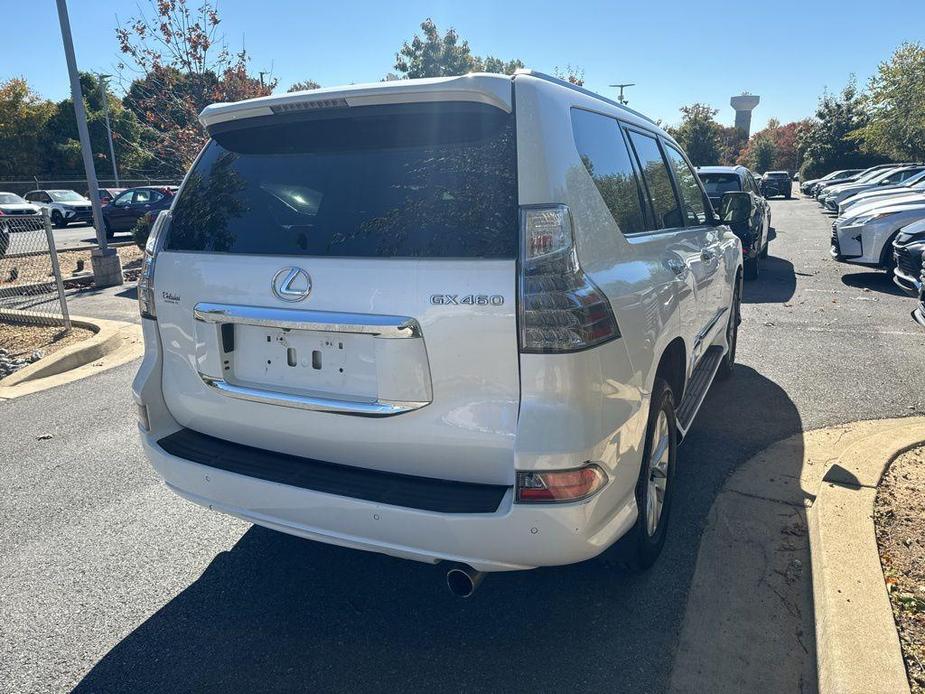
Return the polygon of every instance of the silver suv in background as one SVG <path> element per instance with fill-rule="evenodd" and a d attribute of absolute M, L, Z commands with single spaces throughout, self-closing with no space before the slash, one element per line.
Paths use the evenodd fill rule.
<path fill-rule="evenodd" d="M 63 228 L 74 222 L 93 224 L 91 201 L 85 197 L 72 190 L 47 189 L 29 191 L 24 197 L 26 201 L 48 210 L 52 223 L 55 227 Z"/>
<path fill-rule="evenodd" d="M 644 569 L 662 549 L 674 495 L 676 452 L 716 374 L 729 375 L 734 364 L 742 275 L 741 245 L 724 221 L 740 221 L 737 205 L 725 204 L 726 220 L 717 217 L 682 149 L 652 121 L 608 99 L 539 73 L 521 71 L 512 77 L 481 74 L 325 89 L 211 106 L 200 115 L 212 138 L 150 234 L 138 291 L 147 352 L 133 385 L 144 449 L 167 486 L 194 502 L 304 538 L 431 563 L 448 562 L 447 584 L 457 594 L 470 595 L 484 573 L 590 560 L 616 544 L 625 562 Z"/>

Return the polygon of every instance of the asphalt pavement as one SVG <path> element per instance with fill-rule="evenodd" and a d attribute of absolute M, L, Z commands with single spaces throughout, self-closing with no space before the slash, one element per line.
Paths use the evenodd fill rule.
<path fill-rule="evenodd" d="M 489 576 L 471 601 L 455 599 L 445 591 L 442 568 L 308 542 L 250 525 L 189 504 L 163 488 L 140 452 L 129 389 L 136 364 L 0 406 L 0 691 L 238 691 L 463 691 L 492 690 L 658 692 L 667 688 L 701 535 L 708 511 L 727 477 L 753 454 L 777 440 L 824 425 L 925 412 L 925 333 L 909 318 L 914 301 L 898 291 L 883 272 L 836 264 L 828 255 L 830 221 L 811 200 L 772 200 L 772 223 L 778 231 L 758 281 L 746 283 L 736 377 L 713 386 L 679 454 L 676 502 L 664 554 L 650 572 L 638 576 L 601 562 Z M 132 301 L 129 291 L 107 301 Z"/>
<path fill-rule="evenodd" d="M 95 228 L 91 225 L 83 224 L 73 224 L 63 228 L 53 228 L 53 235 L 57 250 L 66 250 L 84 248 L 88 249 L 94 247 L 97 243 Z M 8 254 L 32 251 L 36 249 L 36 241 L 32 237 L 32 233 L 15 233 L 11 235 Z M 116 232 L 113 242 L 132 241 L 131 233 L 127 232 Z"/>

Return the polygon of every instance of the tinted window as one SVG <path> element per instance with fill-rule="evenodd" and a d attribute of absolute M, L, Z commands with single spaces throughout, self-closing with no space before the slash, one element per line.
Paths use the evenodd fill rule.
<path fill-rule="evenodd" d="M 726 192 L 736 192 L 741 191 L 741 186 L 739 176 L 733 173 L 706 173 L 700 172 L 699 176 L 709 196 L 720 196 Z"/>
<path fill-rule="evenodd" d="M 159 200 L 164 196 L 160 193 L 152 190 L 143 189 L 134 191 L 134 204 L 143 204 L 152 203 Z"/>
<path fill-rule="evenodd" d="M 611 118 L 579 109 L 572 109 L 572 123 L 575 142 L 583 164 L 594 181 L 602 197 L 622 232 L 631 233 L 645 231 L 645 222 L 640 202 L 639 186 L 624 139 L 617 121 Z"/>
<path fill-rule="evenodd" d="M 54 201 L 59 202 L 77 202 L 84 201 L 84 198 L 74 191 L 68 190 L 56 190 L 52 191 L 49 191 L 49 194 Z"/>
<path fill-rule="evenodd" d="M 671 228 L 683 226 L 682 217 L 671 181 L 670 175 L 665 161 L 655 138 L 633 131 L 629 131 L 630 137 L 640 162 L 644 178 L 656 217 L 658 228 Z"/>
<path fill-rule="evenodd" d="M 679 151 L 670 146 L 665 146 L 665 152 L 673 168 L 682 204 L 682 212 L 685 223 L 689 226 L 695 226 L 705 224 L 707 220 L 706 207 L 704 201 L 704 197 L 696 176 Z"/>
<path fill-rule="evenodd" d="M 239 253 L 364 257 L 516 257 L 518 236 L 514 116 L 491 106 L 471 103 L 395 105 L 306 114 L 297 120 L 276 115 L 253 127 L 214 133 L 176 200 L 167 249 Z"/>

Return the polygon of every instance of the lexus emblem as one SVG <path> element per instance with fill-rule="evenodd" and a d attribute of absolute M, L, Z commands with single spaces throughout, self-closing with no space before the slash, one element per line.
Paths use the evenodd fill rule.
<path fill-rule="evenodd" d="M 312 283 L 309 275 L 303 268 L 293 266 L 281 268 L 274 276 L 271 285 L 274 295 L 281 300 L 288 302 L 296 302 L 301 301 L 308 297 L 312 288 Z"/>

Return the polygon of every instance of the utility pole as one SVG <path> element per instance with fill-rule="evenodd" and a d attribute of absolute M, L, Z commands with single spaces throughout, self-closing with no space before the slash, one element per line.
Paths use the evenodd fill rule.
<path fill-rule="evenodd" d="M 113 173 L 116 188 L 120 187 L 120 183 L 115 154 L 109 115 L 108 98 L 108 94 L 106 81 L 112 75 L 104 74 L 97 74 L 99 82 L 103 105 L 104 114 Z"/>
<path fill-rule="evenodd" d="M 67 8 L 66 0 L 56 0 L 63 43 L 70 79 L 71 91 L 81 148 L 81 152 L 89 189 L 98 246 L 91 251 L 91 260 L 95 284 L 99 288 L 123 284 L 120 258 L 114 249 L 108 247 L 92 153 L 86 115 L 77 67 Z"/>
<path fill-rule="evenodd" d="M 628 105 L 628 100 L 624 96 L 624 89 L 628 87 L 635 86 L 635 83 L 621 83 L 617 84 L 612 84 L 608 86 L 615 88 L 619 88 L 620 92 L 619 91 L 618 101 L 623 105 Z"/>

